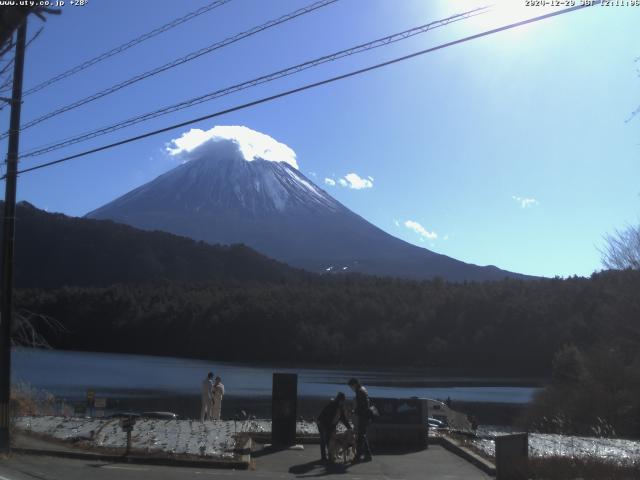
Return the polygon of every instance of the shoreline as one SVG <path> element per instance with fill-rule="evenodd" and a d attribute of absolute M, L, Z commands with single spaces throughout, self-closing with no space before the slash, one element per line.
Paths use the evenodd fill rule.
<path fill-rule="evenodd" d="M 279 370 L 291 370 L 310 371 L 321 370 L 378 375 L 381 371 L 388 375 L 395 373 L 406 375 L 408 373 L 426 377 L 429 379 L 419 383 L 411 383 L 412 386 L 431 387 L 530 387 L 535 388 L 545 386 L 551 380 L 547 377 L 536 375 L 519 376 L 516 372 L 477 370 L 459 367 L 431 367 L 392 365 L 385 366 L 335 364 L 321 363 L 298 363 L 294 364 L 267 360 L 261 363 L 196 357 L 184 356 L 178 356 L 142 353 L 138 352 L 73 350 L 52 348 L 44 349 L 21 347 L 12 347 L 12 352 L 44 351 L 64 354 L 129 356 L 163 360 L 185 360 L 206 363 L 223 367 L 240 367 Z M 407 382 L 397 379 L 383 384 L 400 387 L 407 386 Z M 369 382 L 374 387 L 377 382 Z"/>
<path fill-rule="evenodd" d="M 201 401 L 199 395 L 182 395 L 176 394 L 150 397 L 130 397 L 118 399 L 107 399 L 107 405 L 104 411 L 105 415 L 121 412 L 152 412 L 159 411 L 176 413 L 180 419 L 199 419 L 200 415 Z M 528 404 L 452 401 L 451 408 L 462 413 L 474 416 L 478 423 L 491 425 L 514 426 L 527 408 Z M 271 419 L 271 396 L 257 396 L 249 397 L 228 395 L 223 398 L 221 419 L 232 420 L 243 410 L 248 418 Z M 311 421 L 315 418 L 330 399 L 322 396 L 298 396 L 297 419 L 303 421 Z M 352 395 L 346 391 L 348 404 L 353 401 Z"/>

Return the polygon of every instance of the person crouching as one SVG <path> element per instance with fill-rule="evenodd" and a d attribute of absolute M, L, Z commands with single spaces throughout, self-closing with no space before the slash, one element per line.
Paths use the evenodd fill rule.
<path fill-rule="evenodd" d="M 335 398 L 328 403 L 322 410 L 317 419 L 317 423 L 320 439 L 320 445 L 321 461 L 327 462 L 327 453 L 326 451 L 328 442 L 335 433 L 338 423 L 342 423 L 350 431 L 352 427 L 347 417 L 344 405 L 345 401 L 345 396 L 343 392 L 338 392 Z"/>

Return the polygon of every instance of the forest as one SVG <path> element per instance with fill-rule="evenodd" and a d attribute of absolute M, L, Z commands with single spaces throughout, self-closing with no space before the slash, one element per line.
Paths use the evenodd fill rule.
<path fill-rule="evenodd" d="M 453 368 L 521 376 L 550 376 L 555 353 L 569 343 L 585 351 L 598 348 L 616 349 L 628 363 L 634 360 L 640 347 L 640 272 L 631 270 L 596 273 L 590 278 L 548 279 L 533 281 L 508 280 L 483 283 L 448 283 L 438 279 L 421 282 L 353 275 L 340 277 L 310 277 L 302 280 L 270 282 L 235 281 L 192 283 L 162 281 L 142 284 L 118 284 L 106 287 L 66 287 L 55 289 L 21 289 L 16 292 L 17 309 L 51 317 L 63 323 L 65 331 L 45 332 L 54 348 L 182 356 L 234 361 L 317 363 L 329 365 L 376 365 Z"/>

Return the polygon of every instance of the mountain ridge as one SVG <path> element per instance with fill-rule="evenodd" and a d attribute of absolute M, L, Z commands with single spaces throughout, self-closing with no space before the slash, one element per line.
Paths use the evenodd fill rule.
<path fill-rule="evenodd" d="M 266 257 L 245 245 L 217 246 L 164 232 L 145 231 L 111 221 L 70 217 L 60 213 L 48 213 L 26 202 L 19 202 L 16 211 L 15 283 L 17 288 L 55 288 L 65 286 L 99 287 L 119 283 L 142 283 L 162 280 L 184 282 L 237 281 L 274 282 L 306 279 L 312 275 Z M 0 212 L 4 211 L 4 202 L 0 202 Z"/>
<path fill-rule="evenodd" d="M 408 243 L 385 232 L 343 205 L 289 164 L 257 158 L 252 161 L 243 159 L 237 143 L 230 141 L 212 142 L 203 154 L 161 175 L 147 183 L 87 214 L 86 218 L 109 219 L 147 230 L 161 230 L 214 244 L 244 243 L 267 256 L 295 267 L 318 273 L 341 271 L 415 279 L 428 279 L 436 277 L 456 281 L 498 280 L 506 277 L 526 279 L 532 277 L 502 270 L 494 266 L 479 266 L 463 262 Z"/>

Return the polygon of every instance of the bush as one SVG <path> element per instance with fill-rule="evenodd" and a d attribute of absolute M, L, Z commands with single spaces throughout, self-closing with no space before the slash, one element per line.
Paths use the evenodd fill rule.
<path fill-rule="evenodd" d="M 52 394 L 44 390 L 37 389 L 24 382 L 12 385 L 11 394 L 10 408 L 12 420 L 20 416 L 43 415 L 56 415 L 56 399 Z"/>
<path fill-rule="evenodd" d="M 640 438 L 640 378 L 637 367 L 639 358 L 627 358 L 619 351 L 613 348 L 598 348 L 589 350 L 584 356 L 574 345 L 568 345 L 559 350 L 554 357 L 552 383 L 536 395 L 524 419 L 524 426 L 531 431 L 577 435 Z"/>

